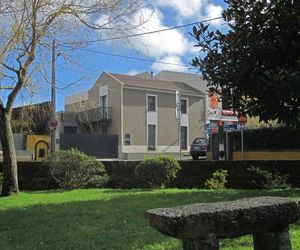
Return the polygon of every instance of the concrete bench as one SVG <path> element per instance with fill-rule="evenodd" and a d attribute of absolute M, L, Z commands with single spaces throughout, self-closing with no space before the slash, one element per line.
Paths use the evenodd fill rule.
<path fill-rule="evenodd" d="M 170 208 L 160 208 L 146 211 L 145 216 L 153 228 L 166 235 L 182 240 L 184 250 L 219 250 L 219 239 L 238 237 L 249 234 L 253 235 L 254 250 L 292 250 L 289 233 L 289 225 L 297 221 L 300 217 L 300 208 L 297 201 L 289 198 L 273 197 L 257 197 L 253 198 L 249 198 L 232 201 L 209 203 L 198 203 L 189 205 Z"/>

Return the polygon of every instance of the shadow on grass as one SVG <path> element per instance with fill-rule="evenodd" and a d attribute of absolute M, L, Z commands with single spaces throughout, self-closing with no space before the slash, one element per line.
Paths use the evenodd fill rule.
<path fill-rule="evenodd" d="M 91 190 L 99 196 L 98 200 L 79 201 L 66 199 L 59 204 L 50 204 L 27 206 L 0 211 L 0 249 L 121 249 L 181 249 L 181 242 L 172 238 L 164 236 L 149 227 L 144 218 L 144 212 L 149 209 L 160 207 L 167 207 L 200 202 L 211 202 L 223 200 L 231 200 L 243 197 L 250 197 L 260 195 L 270 195 L 300 197 L 300 190 L 254 191 L 231 190 L 214 192 L 202 190 L 163 190 L 159 191 L 141 190 Z M 247 240 L 232 241 L 224 241 L 225 249 L 245 249 L 240 246 L 248 246 L 252 244 Z M 27 195 L 44 194 L 49 198 L 53 194 L 65 192 L 47 191 L 26 193 Z M 76 196 L 81 191 L 75 191 L 70 195 Z M 85 195 L 90 191 L 83 191 Z"/>

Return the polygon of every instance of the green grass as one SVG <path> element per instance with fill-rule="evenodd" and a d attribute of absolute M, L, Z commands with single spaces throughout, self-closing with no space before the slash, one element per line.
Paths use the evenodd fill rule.
<path fill-rule="evenodd" d="M 210 202 L 262 195 L 268 195 L 300 198 L 300 190 L 296 189 L 268 191 L 249 191 L 233 190 L 217 191 L 195 190 L 183 190 L 173 189 L 146 191 L 140 190 L 105 190 L 92 189 L 88 190 L 31 192 L 23 192 L 16 196 L 0 198 L 0 249 L 88 249 L 122 249 L 126 250 L 133 249 L 145 249 L 149 250 L 158 249 L 181 249 L 181 242 L 161 234 L 150 227 L 144 219 L 144 213 L 147 209 L 187 204 L 197 202 Z M 252 238 L 247 236 L 232 240 L 225 240 L 221 242 L 221 248 L 227 250 L 231 249 L 252 250 Z M 293 249 L 300 249 L 300 224 L 292 226 L 291 230 Z"/>

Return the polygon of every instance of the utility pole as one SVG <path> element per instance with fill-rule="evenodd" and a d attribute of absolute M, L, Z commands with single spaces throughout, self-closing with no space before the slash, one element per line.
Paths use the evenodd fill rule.
<path fill-rule="evenodd" d="M 51 92 L 51 97 L 52 111 L 51 124 L 52 122 L 52 121 L 56 121 L 56 88 L 55 69 L 56 71 L 55 64 L 55 44 L 55 40 L 53 40 L 52 47 L 52 73 Z M 51 153 L 52 155 L 55 151 L 56 141 L 56 127 L 51 125 L 50 123 L 51 142 Z"/>

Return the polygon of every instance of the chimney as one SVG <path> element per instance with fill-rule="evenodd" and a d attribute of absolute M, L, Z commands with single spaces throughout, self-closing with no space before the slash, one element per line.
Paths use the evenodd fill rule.
<path fill-rule="evenodd" d="M 150 75 L 151 73 L 151 78 L 153 78 L 153 72 L 151 70 Z"/>

